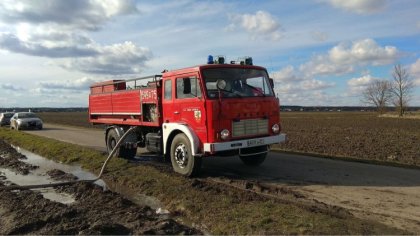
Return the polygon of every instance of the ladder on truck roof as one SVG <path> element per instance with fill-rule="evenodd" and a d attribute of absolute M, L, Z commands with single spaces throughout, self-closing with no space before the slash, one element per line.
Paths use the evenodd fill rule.
<path fill-rule="evenodd" d="M 150 75 L 152 76 L 148 76 L 137 78 L 126 80 L 125 81 L 126 85 L 126 89 L 136 89 L 149 87 L 155 87 L 159 84 L 162 79 L 162 75 Z M 143 82 L 147 81 L 146 82 L 146 83 Z"/>
<path fill-rule="evenodd" d="M 160 82 L 162 78 L 162 75 L 150 75 L 152 76 L 148 76 L 137 78 L 125 80 L 111 80 L 95 83 L 90 87 L 93 94 L 98 93 L 114 91 L 125 90 L 137 89 L 151 87 L 156 87 Z"/>

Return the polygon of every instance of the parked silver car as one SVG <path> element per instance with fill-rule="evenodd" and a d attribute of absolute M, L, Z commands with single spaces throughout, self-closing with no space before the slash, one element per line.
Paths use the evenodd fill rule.
<path fill-rule="evenodd" d="M 15 114 L 12 112 L 3 112 L 5 113 L 0 113 L 0 126 L 10 125 L 10 121 L 11 117 Z"/>
<path fill-rule="evenodd" d="M 24 129 L 40 129 L 40 131 L 43 127 L 43 123 L 41 119 L 34 113 L 30 112 L 19 112 L 14 114 L 10 120 L 10 128 L 13 129 L 17 130 Z"/>

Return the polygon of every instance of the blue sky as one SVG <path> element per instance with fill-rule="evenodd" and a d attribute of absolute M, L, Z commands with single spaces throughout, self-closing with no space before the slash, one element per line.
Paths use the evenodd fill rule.
<path fill-rule="evenodd" d="M 193 1 L 189 0 L 169 1 L 68 0 L 1 0 L 0 5 L 0 107 L 64 107 L 87 106 L 89 85 L 96 81 L 120 78 L 131 78 L 159 73 L 164 69 L 175 69 L 205 63 L 208 55 L 225 55 L 229 61 L 245 56 L 252 56 L 255 64 L 266 67 L 276 82 L 276 93 L 283 105 L 334 106 L 352 106 L 363 105 L 360 101 L 360 92 L 372 81 L 390 79 L 393 66 L 400 62 L 411 75 L 414 85 L 409 105 L 420 106 L 420 0 L 346 0 L 244 1 Z"/>

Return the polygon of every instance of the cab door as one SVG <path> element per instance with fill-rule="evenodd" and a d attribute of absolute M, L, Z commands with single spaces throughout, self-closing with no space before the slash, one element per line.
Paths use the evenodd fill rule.
<path fill-rule="evenodd" d="M 171 123 L 178 119 L 178 117 L 174 117 L 175 114 L 180 113 L 175 110 L 177 110 L 174 106 L 174 99 L 175 95 L 174 86 L 174 79 L 170 77 L 168 77 L 163 79 L 163 98 L 162 102 L 163 112 L 163 122 L 166 123 Z"/>
<path fill-rule="evenodd" d="M 201 142 L 205 142 L 207 137 L 206 121 L 205 102 L 203 94 L 202 86 L 198 76 L 195 72 L 190 74 L 186 74 L 175 77 L 175 81 L 173 81 L 175 85 L 175 93 L 173 117 L 178 122 L 187 124 L 197 135 L 200 138 Z"/>

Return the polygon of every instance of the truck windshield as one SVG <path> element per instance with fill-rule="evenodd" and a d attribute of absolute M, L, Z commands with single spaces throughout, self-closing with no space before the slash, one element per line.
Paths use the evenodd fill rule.
<path fill-rule="evenodd" d="M 208 69 L 204 69 L 202 72 L 207 92 L 207 94 L 210 99 L 219 97 L 219 93 L 223 98 L 242 97 L 258 97 L 273 96 L 273 92 L 268 79 L 267 73 L 263 70 L 243 68 L 210 68 Z M 226 86 L 222 89 L 220 89 L 220 94 L 217 85 L 217 80 L 224 80 Z"/>

